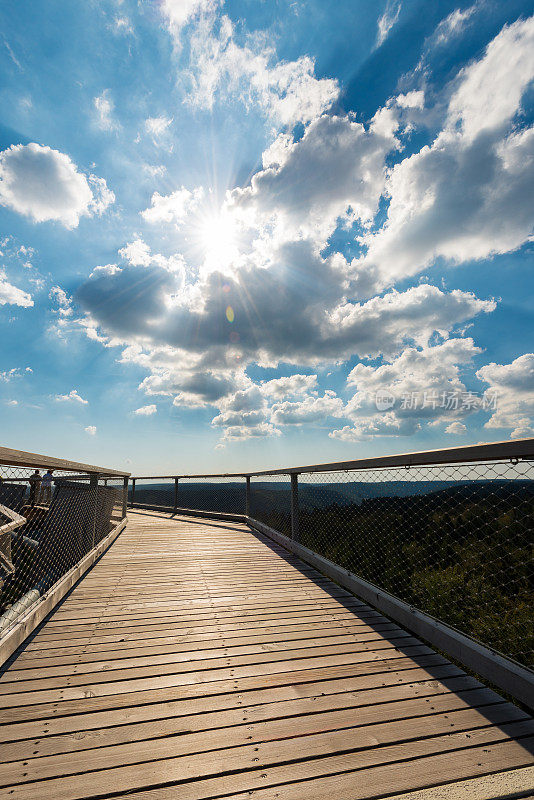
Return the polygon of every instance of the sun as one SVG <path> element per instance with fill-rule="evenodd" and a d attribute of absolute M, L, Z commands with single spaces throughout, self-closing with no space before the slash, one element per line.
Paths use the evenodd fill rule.
<path fill-rule="evenodd" d="M 204 258 L 203 269 L 209 272 L 217 270 L 227 271 L 239 256 L 239 242 L 238 231 L 235 219 L 228 211 L 222 210 L 204 215 L 199 222 L 198 231 L 198 243 Z"/>

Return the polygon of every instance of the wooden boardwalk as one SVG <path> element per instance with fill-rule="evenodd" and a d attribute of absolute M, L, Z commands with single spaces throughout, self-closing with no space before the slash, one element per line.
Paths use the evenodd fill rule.
<path fill-rule="evenodd" d="M 370 608 L 268 540 L 237 524 L 131 512 L 129 525 L 109 550 L 18 653 L 0 676 L 0 800 L 74 800 L 78 798 L 115 798 L 139 800 L 199 800 L 222 797 L 238 800 L 352 800 L 395 796 L 396 800 L 485 800 L 534 794 L 533 720 Z"/>

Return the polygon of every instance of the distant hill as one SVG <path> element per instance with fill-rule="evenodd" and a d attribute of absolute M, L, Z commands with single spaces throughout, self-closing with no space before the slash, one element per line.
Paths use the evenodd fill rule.
<path fill-rule="evenodd" d="M 330 507 L 335 505 L 343 507 L 361 504 L 372 500 L 416 497 L 436 494 L 436 500 L 455 497 L 459 499 L 482 499 L 492 495 L 501 499 L 511 494 L 534 495 L 534 481 L 520 480 L 460 481 L 405 481 L 373 482 L 351 481 L 344 483 L 331 482 L 325 483 L 307 483 L 302 480 L 299 485 L 299 505 L 303 511 Z M 244 513 L 245 497 L 244 482 L 215 483 L 205 482 L 179 482 L 178 507 L 232 513 Z M 251 514 L 271 511 L 290 512 L 290 490 L 289 481 L 253 481 L 251 495 Z M 174 485 L 169 483 L 146 483 L 136 485 L 135 502 L 172 507 L 174 502 Z"/>

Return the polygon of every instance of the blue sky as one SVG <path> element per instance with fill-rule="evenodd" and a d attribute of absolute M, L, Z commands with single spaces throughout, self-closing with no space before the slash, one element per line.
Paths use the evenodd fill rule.
<path fill-rule="evenodd" d="M 534 435 L 534 369 L 533 338 L 534 17 L 532 3 L 339 0 L 334 4 L 318 0 L 37 0 L 7 2 L 1 4 L 0 65 L 0 399 L 5 445 L 145 472 L 236 470 L 309 463 Z"/>

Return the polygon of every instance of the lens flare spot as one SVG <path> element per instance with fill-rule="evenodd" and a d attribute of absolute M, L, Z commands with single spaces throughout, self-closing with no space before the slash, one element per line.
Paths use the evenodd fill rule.
<path fill-rule="evenodd" d="M 228 322 L 233 323 L 235 317 L 233 308 L 229 305 L 228 305 L 226 309 L 226 317 L 228 321 Z"/>

